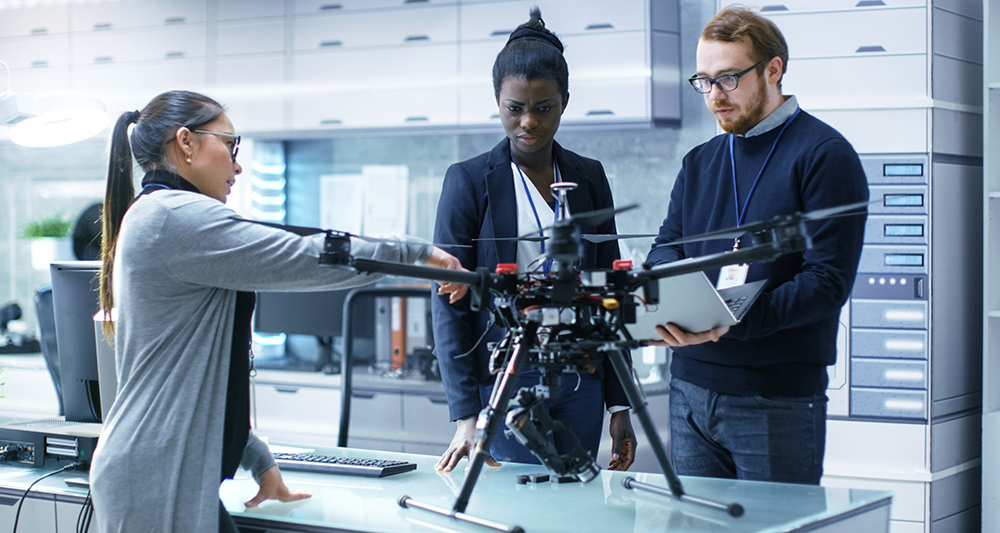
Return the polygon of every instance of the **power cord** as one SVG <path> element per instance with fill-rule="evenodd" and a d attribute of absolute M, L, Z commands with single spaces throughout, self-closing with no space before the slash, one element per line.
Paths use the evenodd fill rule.
<path fill-rule="evenodd" d="M 34 485 L 43 480 L 54 475 L 69 471 L 86 468 L 90 464 L 84 461 L 77 461 L 62 468 L 49 473 L 42 476 L 31 483 L 20 498 L 15 516 L 14 524 L 12 533 L 16 533 L 18 524 L 19 516 L 24 501 Z"/>
<path fill-rule="evenodd" d="M 77 519 L 76 533 L 88 533 L 90 525 L 94 512 L 91 491 L 88 489 L 88 493 Z"/>

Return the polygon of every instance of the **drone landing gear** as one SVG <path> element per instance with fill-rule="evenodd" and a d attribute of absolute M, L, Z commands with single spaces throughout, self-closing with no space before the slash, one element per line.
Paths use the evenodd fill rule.
<path fill-rule="evenodd" d="M 488 405 L 481 413 L 477 422 L 476 445 L 460 492 L 451 510 L 417 501 L 408 496 L 402 496 L 397 503 L 404 508 L 413 507 L 461 521 L 508 533 L 523 533 L 524 529 L 516 525 L 507 525 L 476 517 L 465 513 L 473 490 L 484 465 L 492 443 L 508 410 L 507 399 L 511 397 L 528 355 L 528 348 L 536 343 L 537 323 L 525 324 L 523 335 L 508 348 L 511 352 L 506 368 L 498 378 Z M 636 416 L 648 438 L 650 446 L 667 481 L 668 488 L 642 483 L 628 476 L 622 481 L 625 488 L 674 498 L 679 501 L 726 512 L 735 518 L 741 516 L 745 509 L 738 503 L 728 504 L 687 494 L 671 466 L 665 450 L 647 409 L 647 405 L 632 378 L 622 352 L 613 345 L 604 352 L 621 384 Z M 595 476 L 579 476 L 581 480 L 588 481 Z M 551 466 L 551 462 L 542 461 L 547 466 Z"/>
<path fill-rule="evenodd" d="M 636 416 L 639 420 L 647 439 L 667 482 L 667 488 L 660 487 L 639 482 L 630 476 L 623 479 L 623 486 L 627 489 L 647 492 L 663 496 L 673 497 L 682 502 L 699 505 L 726 512 L 735 518 L 744 514 L 744 508 L 738 503 L 727 504 L 688 494 L 684 490 L 680 481 L 670 464 L 665 450 L 647 408 L 647 404 L 633 381 L 621 351 L 616 348 L 605 350 L 605 355 L 611 363 Z"/>

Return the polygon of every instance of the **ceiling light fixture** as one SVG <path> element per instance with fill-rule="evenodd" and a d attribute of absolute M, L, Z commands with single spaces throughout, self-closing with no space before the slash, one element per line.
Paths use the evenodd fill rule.
<path fill-rule="evenodd" d="M 10 127 L 9 136 L 13 143 L 27 147 L 48 147 L 65 145 L 84 140 L 106 129 L 109 123 L 109 118 L 102 100 L 92 95 L 77 91 L 53 91 L 36 94 L 16 94 L 10 91 L 10 71 L 6 64 L 0 61 L 0 66 L 7 70 L 8 76 L 7 92 L 0 93 L 0 125 Z"/>

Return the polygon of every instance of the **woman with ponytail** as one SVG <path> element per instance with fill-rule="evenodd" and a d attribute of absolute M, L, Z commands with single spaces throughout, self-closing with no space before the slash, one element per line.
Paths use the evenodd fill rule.
<path fill-rule="evenodd" d="M 223 204 L 242 169 L 237 160 L 240 137 L 219 103 L 195 92 L 173 91 L 159 95 L 141 110 L 121 114 L 112 132 L 107 191 L 104 205 L 100 302 L 106 317 L 115 309 L 113 332 L 118 381 L 118 395 L 106 419 L 89 475 L 99 532 L 237 532 L 236 526 L 218 498 L 219 484 L 242 467 L 250 471 L 261 489 L 246 505 L 250 508 L 269 498 L 290 501 L 310 496 L 287 488 L 266 444 L 249 429 L 249 389 L 251 321 L 256 291 L 296 291 L 342 289 L 372 282 L 378 277 L 318 266 L 324 235 L 305 237 L 240 220 Z M 415 240 L 401 244 L 373 244 L 354 239 L 351 243 L 352 256 L 460 269 L 459 261 L 439 249 Z M 445 283 L 439 291 L 456 299 L 465 294 L 465 286 Z M 133 157 L 144 172 L 138 196 L 133 185 Z"/>
<path fill-rule="evenodd" d="M 434 242 L 467 245 L 454 250 L 465 268 L 488 267 L 491 271 L 499 263 L 518 263 L 518 272 L 544 272 L 548 265 L 538 257 L 544 253 L 544 243 L 494 239 L 514 237 L 552 225 L 557 207 L 549 185 L 560 180 L 578 184 L 568 195 L 569 211 L 581 213 L 614 206 L 609 183 L 600 163 L 564 149 L 553 140 L 569 98 L 567 66 L 561 41 L 546 28 L 538 8 L 533 8 L 528 22 L 514 30 L 493 65 L 493 86 L 506 137 L 489 152 L 451 166 L 446 173 L 435 224 Z M 477 415 L 488 402 L 494 380 L 488 370 L 488 343 L 498 341 L 505 332 L 498 326 L 489 324 L 489 312 L 473 313 L 465 299 L 452 306 L 439 297 L 432 300 L 435 349 L 447 395 L 451 419 L 456 422 L 456 434 L 436 466 L 439 470 L 450 471 L 472 450 Z M 562 372 L 559 397 L 546 404 L 553 419 L 563 423 L 595 459 L 599 445 L 605 404 L 611 414 L 612 460 L 608 468 L 625 470 L 633 463 L 636 443 L 629 416 L 628 401 L 608 362 L 595 372 Z M 619 255 L 616 241 L 596 245 L 585 242 L 580 267 L 585 269 L 610 268 Z M 540 462 L 523 445 L 501 433 L 496 436 L 490 450 L 493 459 L 533 463 Z M 553 441 L 559 454 L 571 452 L 576 439 L 558 431 Z M 530 387 L 539 383 L 539 371 L 526 370 L 518 386 Z M 584 233 L 614 234 L 616 229 L 613 219 Z"/>

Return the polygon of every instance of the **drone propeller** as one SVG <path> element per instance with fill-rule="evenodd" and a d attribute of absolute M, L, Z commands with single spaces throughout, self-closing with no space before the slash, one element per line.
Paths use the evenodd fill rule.
<path fill-rule="evenodd" d="M 476 241 L 531 241 L 538 242 L 548 239 L 548 236 L 539 235 L 555 227 L 576 224 L 582 224 L 592 226 L 598 225 L 609 220 L 617 214 L 637 208 L 640 204 L 630 204 L 619 208 L 606 208 L 574 215 L 564 220 L 558 221 L 554 224 L 516 237 L 501 237 L 472 239 Z M 585 239 L 595 243 L 620 238 L 645 237 L 647 235 L 638 235 L 622 236 L 593 234 L 581 236 Z M 592 241 L 589 237 L 595 237 Z M 602 240 L 603 237 L 610 237 Z"/>
<path fill-rule="evenodd" d="M 261 225 L 278 229 L 282 229 L 301 236 L 308 236 L 323 233 L 330 235 L 338 235 L 356 238 L 369 242 L 407 244 L 409 241 L 376 237 L 363 236 L 337 230 L 331 230 L 309 227 L 281 224 L 238 217 L 231 217 L 232 219 Z M 470 247 L 469 245 L 453 244 L 435 244 L 435 246 L 444 247 Z"/>
<path fill-rule="evenodd" d="M 654 238 L 658 234 L 582 234 L 581 238 L 592 243 L 599 244 L 610 241 L 635 238 Z"/>
<path fill-rule="evenodd" d="M 719 239 L 734 239 L 749 232 L 754 233 L 772 228 L 779 224 L 783 224 L 792 221 L 815 221 L 846 216 L 853 216 L 861 213 L 856 211 L 878 201 L 876 200 L 849 204 L 816 210 L 806 213 L 795 213 L 787 216 L 783 215 L 769 219 L 731 228 L 709 232 L 698 235 L 682 238 L 658 246 L 668 246 Z"/>

